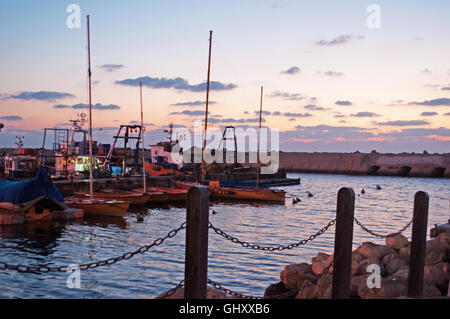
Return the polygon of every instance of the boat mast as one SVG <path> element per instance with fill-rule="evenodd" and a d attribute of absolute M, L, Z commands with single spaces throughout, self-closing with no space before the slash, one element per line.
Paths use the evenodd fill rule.
<path fill-rule="evenodd" d="M 147 192 L 146 181 L 145 161 L 144 133 L 145 127 L 144 129 L 143 114 L 142 94 L 142 82 L 140 82 L 140 100 L 141 120 L 141 131 L 142 151 L 142 162 L 143 178 L 143 182 L 144 192 Z"/>
<path fill-rule="evenodd" d="M 257 189 L 259 187 L 259 183 L 260 167 L 260 158 L 259 154 L 260 148 L 259 150 L 260 144 L 261 127 L 262 117 L 262 110 L 263 90 L 263 86 L 261 86 L 260 108 L 259 117 L 259 126 L 257 142 L 257 168 L 256 185 Z"/>
<path fill-rule="evenodd" d="M 90 189 L 90 196 L 92 200 L 93 198 L 93 184 L 92 161 L 92 142 L 93 144 L 92 135 L 92 114 L 91 81 L 91 71 L 90 48 L 90 24 L 89 15 L 87 15 L 87 39 L 88 61 L 88 79 L 89 103 L 88 101 L 89 107 L 89 167 Z"/>
<path fill-rule="evenodd" d="M 206 106 L 205 117 L 204 134 L 204 138 L 202 152 L 202 172 L 201 181 L 203 182 L 205 179 L 206 171 L 206 167 L 204 157 L 204 152 L 206 148 L 206 137 L 208 121 L 208 109 L 209 99 L 210 77 L 210 73 L 211 55 L 212 35 L 212 31 L 210 31 L 209 46 L 208 70 L 207 77 L 206 98 Z"/>

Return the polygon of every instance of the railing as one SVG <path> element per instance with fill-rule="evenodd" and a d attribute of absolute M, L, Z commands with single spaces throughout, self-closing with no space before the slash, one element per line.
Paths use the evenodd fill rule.
<path fill-rule="evenodd" d="M 162 298 L 168 297 L 176 292 L 178 288 L 184 286 L 184 299 L 205 299 L 207 295 L 207 288 L 208 284 L 225 293 L 243 298 L 258 299 L 262 298 L 233 291 L 208 278 L 207 274 L 208 256 L 208 235 L 209 228 L 218 235 L 234 243 L 246 248 L 271 252 L 278 252 L 288 249 L 293 249 L 305 245 L 324 233 L 332 226 L 336 224 L 334 251 L 334 260 L 327 268 L 333 266 L 332 297 L 337 299 L 349 298 L 350 290 L 353 232 L 354 222 L 371 235 L 378 238 L 384 238 L 402 233 L 412 224 L 412 231 L 411 252 L 407 292 L 407 296 L 418 298 L 422 296 L 423 284 L 429 197 L 427 193 L 420 191 L 415 194 L 413 219 L 398 232 L 387 235 L 380 234 L 370 230 L 354 217 L 355 193 L 351 188 L 341 188 L 337 194 L 336 217 L 317 232 L 307 238 L 293 243 L 268 246 L 253 244 L 239 239 L 212 225 L 209 221 L 209 195 L 207 189 L 202 187 L 193 187 L 188 192 L 186 221 L 163 237 L 158 238 L 148 245 L 143 246 L 134 251 L 128 252 L 116 257 L 80 265 L 78 269 L 83 270 L 107 266 L 132 258 L 136 255 L 145 253 L 154 247 L 160 246 L 168 239 L 175 237 L 181 230 L 186 229 L 185 261 L 185 270 L 184 279 L 175 287 L 165 293 Z M 68 266 L 41 266 L 13 265 L 0 261 L 0 270 L 12 270 L 21 273 L 29 273 L 68 272 Z M 324 271 L 305 287 L 299 289 L 296 293 L 318 281 L 328 271 Z M 13 246 L 0 244 L 0 248 L 14 248 Z M 282 298 L 287 296 L 284 294 L 270 298 Z"/>

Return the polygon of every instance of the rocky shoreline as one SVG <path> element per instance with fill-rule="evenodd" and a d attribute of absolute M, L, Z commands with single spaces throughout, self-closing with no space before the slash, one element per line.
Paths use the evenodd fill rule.
<path fill-rule="evenodd" d="M 350 299 L 392 299 L 406 297 L 406 293 L 409 269 L 410 251 L 411 244 L 405 236 L 399 234 L 386 237 L 385 245 L 376 244 L 371 242 L 365 242 L 352 252 Z M 319 253 L 308 263 L 291 264 L 284 267 L 280 274 L 280 281 L 267 287 L 264 295 L 264 299 L 326 299 L 331 298 L 333 267 L 333 254 Z M 450 231 L 446 231 L 435 238 L 427 241 L 424 274 L 423 298 L 437 298 L 448 296 L 450 273 Z M 378 265 L 380 272 L 380 283 L 379 288 L 369 288 L 367 282 L 372 280 L 369 276 L 373 275 L 373 270 L 368 271 L 368 265 Z M 231 296 L 214 288 L 208 287 L 207 294 L 207 299 L 215 299 L 240 298 L 237 296 Z M 181 299 L 184 295 L 184 288 L 180 287 L 167 296 L 167 291 L 155 298 Z"/>
<path fill-rule="evenodd" d="M 357 299 L 389 299 L 405 297 L 406 293 L 409 268 L 410 252 L 410 243 L 407 238 L 402 235 L 386 237 L 386 245 L 380 245 L 369 242 L 365 242 L 352 252 L 350 297 Z M 319 253 L 311 259 L 311 264 L 305 263 L 286 265 L 280 275 L 280 282 L 273 284 L 266 288 L 264 298 L 291 299 L 324 299 L 331 298 L 331 293 L 333 266 L 333 255 Z M 450 232 L 447 231 L 435 238 L 427 241 L 424 274 L 423 298 L 429 298 L 447 296 L 450 276 Z M 380 288 L 369 288 L 367 282 L 373 272 L 368 270 L 368 266 L 373 264 L 378 265 L 381 273 Z"/>

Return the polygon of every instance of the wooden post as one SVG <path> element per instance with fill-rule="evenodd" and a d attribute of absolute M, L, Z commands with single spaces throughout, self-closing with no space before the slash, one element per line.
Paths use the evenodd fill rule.
<path fill-rule="evenodd" d="M 207 266 L 208 244 L 208 229 L 209 207 L 209 194 L 207 188 L 203 187 L 191 187 L 188 192 L 187 204 L 186 231 L 185 274 L 185 299 L 206 299 L 207 287 Z"/>
<path fill-rule="evenodd" d="M 414 205 L 411 246 L 410 261 L 408 279 L 407 295 L 410 297 L 418 298 L 422 297 L 423 291 L 424 266 L 425 262 L 426 243 L 428 216 L 429 196 L 426 192 L 420 191 L 415 194 Z"/>
<path fill-rule="evenodd" d="M 332 299 L 341 299 L 349 297 L 350 289 L 351 272 L 352 250 L 353 227 L 354 221 L 354 216 L 355 194 L 352 188 L 341 188 L 338 193 L 337 200 L 336 225 L 335 234 L 334 259 L 333 266 L 332 295 Z"/>

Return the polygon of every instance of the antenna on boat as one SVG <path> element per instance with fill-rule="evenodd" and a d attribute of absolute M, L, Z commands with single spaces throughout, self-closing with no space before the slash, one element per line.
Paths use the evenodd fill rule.
<path fill-rule="evenodd" d="M 259 187 L 259 183 L 260 167 L 260 143 L 261 128 L 262 114 L 262 110 L 263 90 L 263 86 L 261 86 L 260 108 L 259 117 L 259 126 L 257 142 L 257 168 L 256 185 L 257 189 Z"/>
<path fill-rule="evenodd" d="M 141 120 L 141 130 L 142 150 L 142 161 L 143 181 L 144 193 L 147 192 L 146 181 L 145 161 L 145 149 L 144 138 L 145 130 L 143 118 L 143 112 L 142 93 L 142 83 L 140 80 L 140 100 Z"/>
<path fill-rule="evenodd" d="M 211 55 L 212 35 L 212 31 L 210 31 L 209 46 L 208 68 L 207 78 L 206 97 L 206 106 L 205 117 L 204 134 L 204 138 L 202 152 L 202 175 L 201 179 L 203 183 L 206 173 L 206 167 L 204 157 L 204 152 L 206 148 L 206 140 L 207 136 L 206 135 L 207 131 L 208 119 L 208 109 L 209 99 L 210 77 L 210 73 Z"/>
<path fill-rule="evenodd" d="M 89 108 L 89 167 L 90 189 L 90 196 L 92 200 L 93 198 L 93 179 L 92 166 L 93 168 L 92 161 L 92 142 L 93 144 L 92 135 L 92 102 L 91 95 L 92 91 L 91 84 L 91 75 L 92 75 L 91 71 L 90 48 L 90 24 L 89 15 L 87 15 L 87 40 L 88 62 L 88 80 L 89 102 L 88 101 Z"/>

